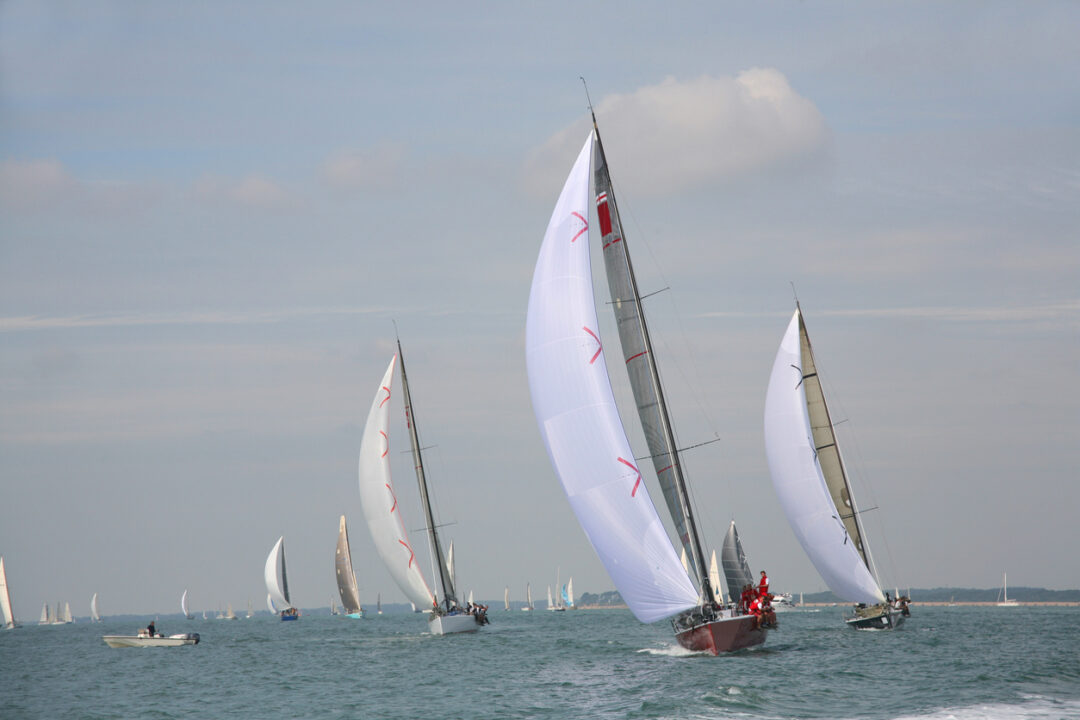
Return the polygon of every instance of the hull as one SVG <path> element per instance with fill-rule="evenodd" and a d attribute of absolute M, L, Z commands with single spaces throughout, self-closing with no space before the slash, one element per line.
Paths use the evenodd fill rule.
<path fill-rule="evenodd" d="M 201 636 L 197 633 L 172 635 L 168 637 L 130 636 L 110 635 L 103 636 L 104 642 L 110 647 L 173 647 L 198 644 Z"/>
<path fill-rule="evenodd" d="M 299 615 L 282 615 L 280 620 L 284 622 L 289 621 L 295 621 L 299 619 Z"/>
<path fill-rule="evenodd" d="M 688 628 L 676 626 L 676 639 L 682 647 L 695 652 L 708 652 L 714 655 L 763 644 L 766 637 L 766 630 L 758 627 L 757 617 L 751 615 L 741 615 L 730 617 L 724 617 L 701 623 Z"/>
<path fill-rule="evenodd" d="M 346 614 L 346 617 L 354 619 L 362 619 L 364 616 L 362 611 L 360 612 L 354 613 L 350 613 Z"/>
<path fill-rule="evenodd" d="M 885 630 L 896 629 L 903 624 L 905 617 L 901 610 L 880 606 L 876 606 L 869 608 L 857 609 L 856 614 L 850 617 L 845 617 L 845 621 L 848 626 L 858 630 Z"/>
<path fill-rule="evenodd" d="M 428 623 L 429 631 L 434 635 L 441 635 L 458 633 L 475 632 L 482 626 L 477 621 L 475 616 L 462 613 L 453 615 L 433 615 L 429 618 Z"/>

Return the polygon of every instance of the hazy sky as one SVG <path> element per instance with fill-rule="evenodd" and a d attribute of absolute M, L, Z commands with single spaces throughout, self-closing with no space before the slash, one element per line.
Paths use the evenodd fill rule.
<path fill-rule="evenodd" d="M 647 305 L 681 445 L 716 441 L 685 456 L 708 545 L 715 546 L 734 517 L 754 569 L 768 569 L 775 589 L 814 592 L 825 587 L 789 530 L 769 480 L 762 440 L 764 394 L 774 355 L 799 293 L 861 506 L 886 585 L 994 587 L 1007 569 L 1011 585 L 1079 588 L 1080 423 L 1080 7 L 1073 2 L 627 3 L 85 3 L 9 1 L 0 8 L 0 541 L 18 617 L 32 622 L 44 601 L 69 600 L 81 616 L 97 591 L 104 612 L 174 612 L 185 587 L 196 610 L 264 603 L 264 557 L 284 533 L 291 588 L 299 606 L 326 605 L 335 590 L 332 561 L 339 514 L 347 514 L 362 599 L 403 600 L 376 556 L 359 507 L 356 472 L 361 426 L 400 331 L 444 537 L 455 541 L 460 586 L 492 599 L 509 584 L 514 600 L 572 574 L 579 592 L 613 588 L 570 510 L 537 433 L 524 372 L 524 321 L 532 269 L 552 207 L 587 130 L 582 74 L 589 81 L 643 291 L 656 292 Z M 417 546 L 422 525 L 400 406 L 395 407 L 394 478 Z M 618 400 L 629 398 L 623 369 L 612 366 Z M 636 418 L 623 414 L 641 456 Z M 608 311 L 601 333 L 616 342 Z M 597 296 L 608 294 L 597 263 Z"/>

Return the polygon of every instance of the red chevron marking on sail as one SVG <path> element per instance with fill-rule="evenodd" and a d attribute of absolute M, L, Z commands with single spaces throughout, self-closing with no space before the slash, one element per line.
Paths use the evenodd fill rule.
<path fill-rule="evenodd" d="M 411 567 L 411 565 L 415 556 L 413 551 L 409 544 L 404 541 L 399 539 L 399 543 L 403 545 L 410 552 L 410 556 L 409 560 L 408 567 Z"/>
<path fill-rule="evenodd" d="M 576 217 L 582 221 L 583 226 L 571 239 L 571 243 L 575 242 L 578 237 L 585 233 L 588 229 L 588 222 L 582 215 L 575 211 L 570 214 Z"/>
<path fill-rule="evenodd" d="M 386 391 L 387 395 L 380 403 L 379 407 L 381 408 L 391 397 L 391 392 L 389 388 L 384 385 L 381 389 Z"/>
<path fill-rule="evenodd" d="M 594 363 L 602 351 L 602 345 L 600 340 L 598 336 L 591 330 L 587 326 L 583 326 L 583 330 L 596 340 L 599 347 L 592 357 L 589 362 L 590 365 Z"/>
<path fill-rule="evenodd" d="M 390 510 L 392 514 L 396 508 L 397 502 L 396 495 L 393 490 L 393 489 L 389 483 L 385 483 L 385 488 L 386 486 L 389 492 L 390 492 L 393 499 L 393 504 Z"/>
<path fill-rule="evenodd" d="M 642 481 L 642 477 L 638 468 L 631 463 L 619 456 L 617 460 L 632 469 L 638 475 L 630 496 L 634 497 L 638 488 Z"/>
<path fill-rule="evenodd" d="M 385 432 L 380 430 L 379 432 L 385 441 L 386 449 L 382 452 L 381 457 L 385 457 L 388 453 L 389 446 L 388 437 Z"/>

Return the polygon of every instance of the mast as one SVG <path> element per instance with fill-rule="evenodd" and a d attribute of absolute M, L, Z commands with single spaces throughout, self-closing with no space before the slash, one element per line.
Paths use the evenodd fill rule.
<path fill-rule="evenodd" d="M 398 339 L 398 355 L 400 363 L 406 420 L 409 432 L 415 469 L 428 531 L 429 541 L 437 570 L 437 578 L 442 587 L 444 605 L 447 610 L 458 604 L 453 581 L 450 575 L 442 552 L 431 505 L 422 460 L 421 449 L 415 417 L 413 410 L 401 344 Z"/>
<path fill-rule="evenodd" d="M 834 427 L 817 370 L 813 352 L 800 304 L 796 301 L 799 323 L 803 378 L 815 451 L 834 504 L 845 527 L 866 567 L 880 586 L 861 522 L 846 470 L 835 435 Z"/>
<path fill-rule="evenodd" d="M 690 556 L 699 582 L 700 596 L 706 600 L 713 597 L 706 560 L 693 512 L 661 383 L 649 332 L 641 302 L 641 297 L 624 235 L 595 114 L 590 106 L 599 158 L 595 173 L 597 210 L 600 220 L 608 282 L 631 385 L 655 470 L 680 540 Z"/>

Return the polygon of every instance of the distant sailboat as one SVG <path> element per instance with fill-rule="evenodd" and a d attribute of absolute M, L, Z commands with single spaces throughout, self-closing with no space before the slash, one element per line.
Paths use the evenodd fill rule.
<path fill-rule="evenodd" d="M 273 603 L 281 606 L 280 616 L 282 621 L 295 620 L 299 617 L 299 611 L 292 606 L 289 596 L 283 540 L 283 535 L 272 548 L 267 558 L 264 569 L 264 579 L 268 594 L 268 598 L 272 599 Z"/>
<path fill-rule="evenodd" d="M 235 613 L 231 604 L 232 603 L 227 603 L 227 608 L 225 613 L 222 619 L 231 620 L 237 620 L 238 618 Z"/>
<path fill-rule="evenodd" d="M 875 574 L 870 550 L 840 452 L 801 309 L 796 302 L 796 308 L 781 342 L 772 370 L 765 403 L 765 446 L 773 484 L 792 529 L 817 570 L 831 590 L 842 599 L 856 604 L 853 615 L 844 619 L 850 627 L 857 629 L 892 629 L 900 626 L 908 612 L 906 605 L 900 600 L 888 601 Z"/>
<path fill-rule="evenodd" d="M 531 585 L 527 582 L 526 595 L 526 602 L 525 606 L 520 609 L 523 611 L 530 611 L 534 610 L 533 603 L 531 595 Z"/>
<path fill-rule="evenodd" d="M 98 593 L 94 593 L 91 599 L 90 608 L 91 618 L 92 622 L 101 622 L 101 617 L 98 608 Z"/>
<path fill-rule="evenodd" d="M 12 629 L 16 627 L 8 584 L 6 576 L 6 571 L 3 557 L 0 555 L 0 617 L 3 621 L 3 628 L 8 629 Z"/>
<path fill-rule="evenodd" d="M 1009 600 L 1007 593 L 1007 575 L 1003 570 L 1003 583 L 1001 591 L 999 591 L 997 606 L 1000 607 L 1018 607 L 1019 605 L 1018 601 L 1014 599 Z"/>
<path fill-rule="evenodd" d="M 0 618 L 3 622 L 3 628 L 8 629 L 14 629 L 16 626 L 6 575 L 3 556 L 0 556 Z"/>
<path fill-rule="evenodd" d="M 381 593 L 380 593 L 378 594 L 377 595 L 377 615 L 381 615 L 382 614 L 381 603 Z"/>
<path fill-rule="evenodd" d="M 550 584 L 547 588 L 547 609 L 550 611 L 554 611 L 558 612 L 565 611 L 565 607 L 560 606 L 554 599 Z"/>
<path fill-rule="evenodd" d="M 477 631 L 484 620 L 483 616 L 467 614 L 459 605 L 454 582 L 450 575 L 447 559 L 443 552 L 428 491 L 415 412 L 412 402 L 401 345 L 398 341 L 398 354 L 391 359 L 373 400 L 364 427 L 359 460 L 359 488 L 362 507 L 377 551 L 396 583 L 414 605 L 429 610 L 428 629 L 434 635 Z M 434 569 L 435 580 L 441 599 L 431 591 L 421 571 L 403 523 L 401 509 L 392 485 L 389 458 L 389 417 L 392 381 L 395 368 L 399 361 L 402 381 L 402 394 L 414 465 Z"/>
<path fill-rule="evenodd" d="M 510 611 L 509 590 L 508 585 L 504 587 L 504 611 Z"/>
<path fill-rule="evenodd" d="M 715 654 L 764 643 L 766 632 L 755 616 L 714 608 L 708 571 L 650 338 L 615 199 L 605 153 L 594 116 L 593 129 L 578 156 L 553 211 L 535 267 L 528 308 L 526 358 L 534 412 L 551 461 L 580 524 L 621 595 L 639 621 L 647 623 L 670 617 L 677 642 L 687 649 Z M 595 201 L 609 289 L 626 369 L 651 458 L 678 536 L 689 557 L 696 583 L 684 569 L 644 485 L 617 408 L 599 336 L 590 259 L 590 169 L 594 158 Z"/>
<path fill-rule="evenodd" d="M 63 606 L 63 611 L 61 614 L 58 610 L 58 614 L 61 618 L 60 622 L 64 624 L 70 624 L 74 622 L 74 616 L 72 615 L 69 602 L 65 602 Z"/>
<path fill-rule="evenodd" d="M 566 585 L 563 586 L 561 592 L 563 605 L 568 609 L 574 609 L 573 582 L 571 578 Z"/>
<path fill-rule="evenodd" d="M 344 612 L 347 617 L 357 619 L 363 617 L 363 610 L 360 604 L 358 587 L 352 561 L 345 516 L 341 515 L 339 522 L 339 532 L 335 554 L 335 568 L 337 584 Z"/>
<path fill-rule="evenodd" d="M 193 619 L 193 615 L 190 613 L 188 605 L 188 591 L 189 590 L 185 589 L 182 594 L 180 602 L 181 609 L 184 616 L 187 620 Z"/>
<path fill-rule="evenodd" d="M 253 603 L 249 598 L 248 605 L 246 613 L 246 619 L 250 619 L 254 616 Z"/>
<path fill-rule="evenodd" d="M 43 605 L 39 621 L 39 625 L 49 625 L 53 624 L 53 616 L 50 607 L 46 601 Z"/>

